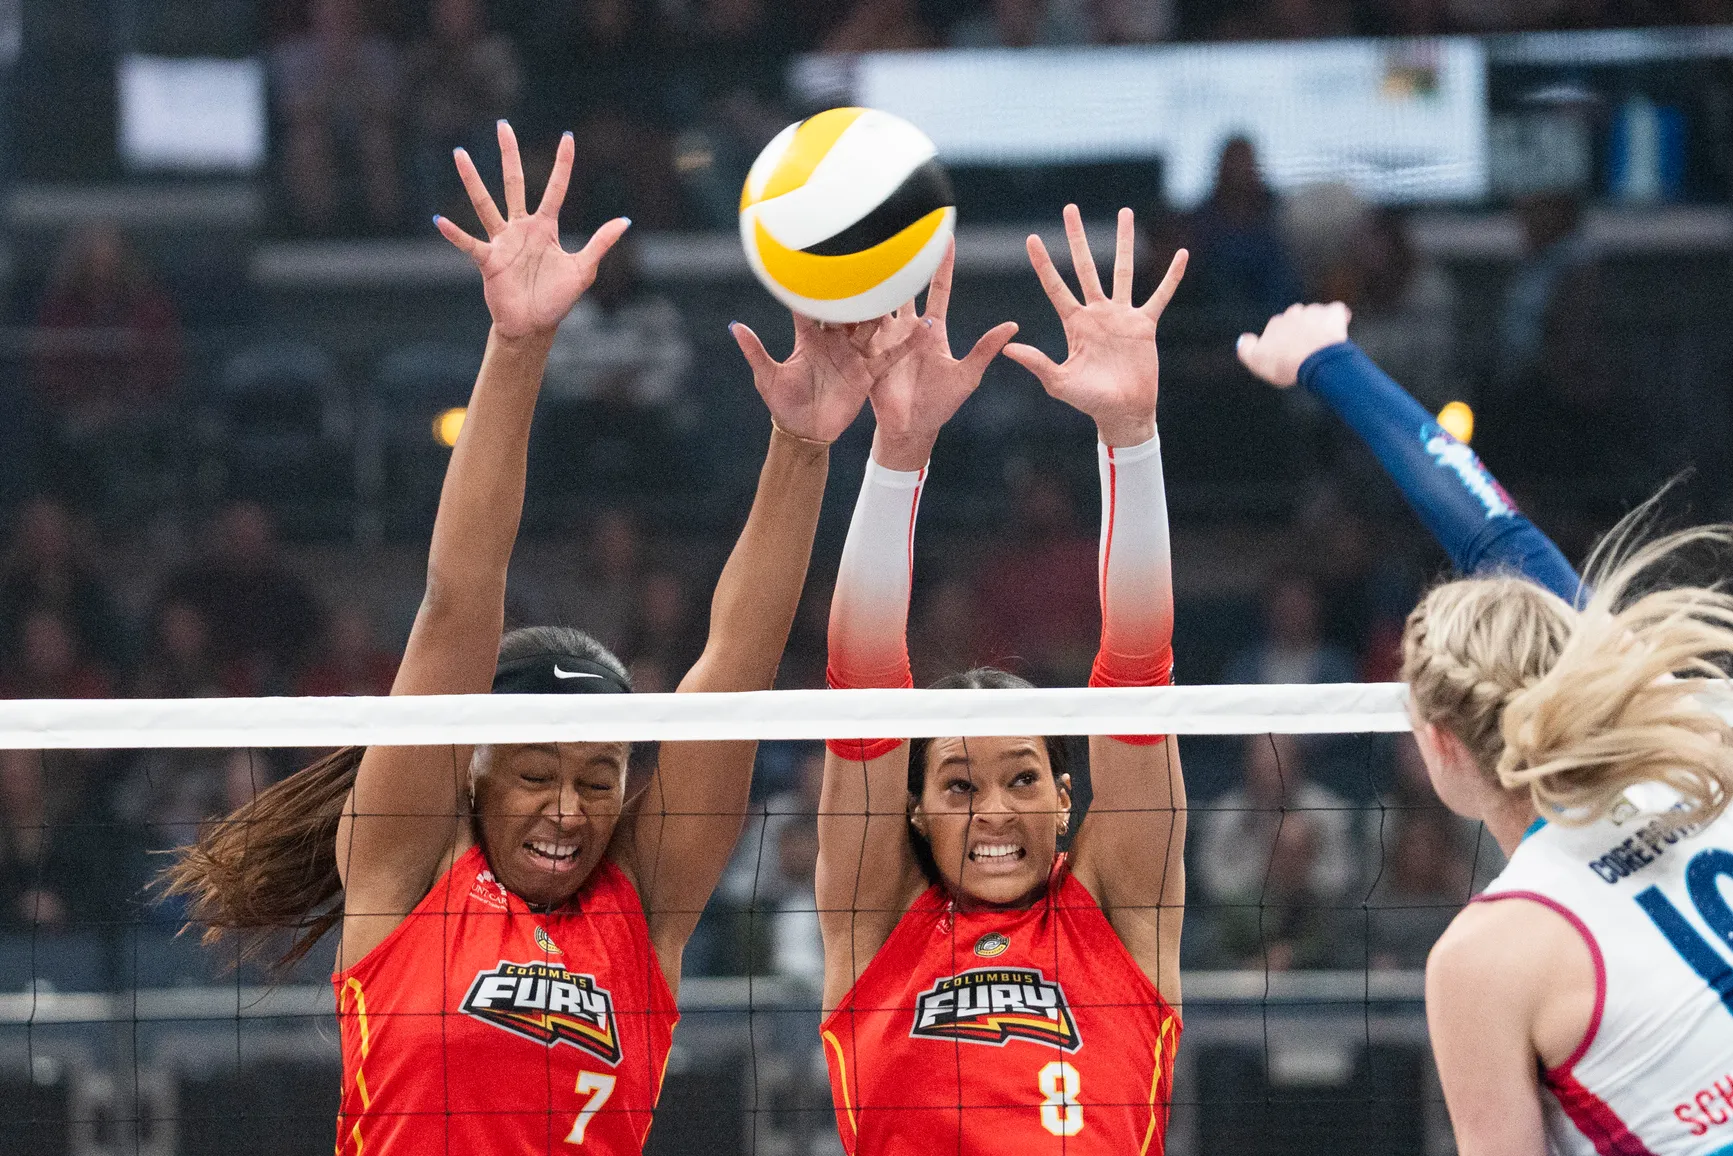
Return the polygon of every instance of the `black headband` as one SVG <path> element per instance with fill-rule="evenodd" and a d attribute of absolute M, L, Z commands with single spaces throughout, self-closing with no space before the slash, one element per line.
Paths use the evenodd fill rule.
<path fill-rule="evenodd" d="M 558 652 L 545 652 L 500 662 L 492 683 L 492 692 L 506 694 L 603 694 L 630 693 L 631 688 L 616 672 L 593 660 Z"/>

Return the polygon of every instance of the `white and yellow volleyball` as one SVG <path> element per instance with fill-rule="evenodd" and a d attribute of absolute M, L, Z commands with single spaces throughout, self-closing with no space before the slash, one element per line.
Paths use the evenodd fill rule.
<path fill-rule="evenodd" d="M 822 322 L 853 323 L 884 316 L 926 288 L 954 233 L 955 211 L 951 186 L 931 140 L 910 122 L 877 110 L 851 107 L 828 110 L 783 129 L 762 151 L 751 168 L 742 192 L 739 227 L 750 268 L 767 289 L 792 310 Z"/>

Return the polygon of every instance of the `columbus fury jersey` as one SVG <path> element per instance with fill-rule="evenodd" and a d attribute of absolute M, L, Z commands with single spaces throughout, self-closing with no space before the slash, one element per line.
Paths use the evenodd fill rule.
<path fill-rule="evenodd" d="M 343 1056 L 343 1088 L 337 1139 L 338 1156 L 391 1156 L 641 1152 L 660 1086 L 678 1012 L 652 947 L 638 894 L 618 867 L 604 859 L 574 898 L 548 914 L 535 913 L 494 879 L 478 846 L 467 851 L 391 935 L 353 967 L 334 976 Z"/>
<path fill-rule="evenodd" d="M 1596 1006 L 1584 1039 L 1572 1058 L 1544 1073 L 1545 1105 L 1552 1150 L 1576 1156 L 1733 1156 L 1733 835 L 1733 812 L 1696 832 L 1675 832 L 1655 813 L 1677 798 L 1664 790 L 1639 788 L 1623 802 L 1609 819 L 1581 828 L 1536 824 L 1480 901 L 1523 898 L 1546 905 L 1574 924 L 1589 949 L 1596 976 Z"/>
<path fill-rule="evenodd" d="M 940 887 L 931 888 L 911 907 L 821 1031 L 844 1148 L 861 1156 L 1003 1156 L 1007 1153 L 1136 1154 L 1162 1152 L 1180 1020 L 1134 961 L 1085 887 L 1071 875 L 1062 856 L 1044 898 L 1026 910 L 957 913 Z"/>

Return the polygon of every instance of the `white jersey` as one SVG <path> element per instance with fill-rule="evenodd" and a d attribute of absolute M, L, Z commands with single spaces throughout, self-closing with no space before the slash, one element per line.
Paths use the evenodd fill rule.
<path fill-rule="evenodd" d="M 1670 833 L 1659 815 L 1676 797 L 1658 788 L 1634 789 L 1610 818 L 1584 828 L 1536 822 L 1503 871 L 1476 901 L 1524 898 L 1552 907 L 1574 925 L 1590 950 L 1596 977 L 1596 1003 L 1584 1040 L 1568 1060 L 1543 1074 L 1550 1150 L 1573 1156 L 1733 1156 L 1733 811 L 1694 833 Z"/>

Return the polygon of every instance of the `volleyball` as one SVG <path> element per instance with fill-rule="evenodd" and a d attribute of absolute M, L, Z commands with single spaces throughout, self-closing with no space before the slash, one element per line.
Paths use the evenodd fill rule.
<path fill-rule="evenodd" d="M 852 323 L 881 317 L 916 296 L 928 284 L 954 232 L 955 210 L 950 179 L 936 158 L 936 146 L 919 128 L 896 116 L 869 108 L 848 107 L 828 110 L 787 127 L 766 145 L 749 171 L 742 191 L 739 224 L 747 259 L 756 277 L 776 298 L 796 312 L 824 322 Z"/>

